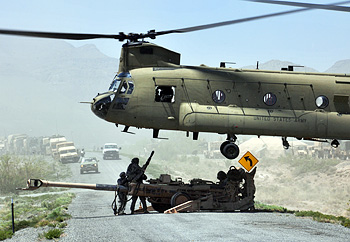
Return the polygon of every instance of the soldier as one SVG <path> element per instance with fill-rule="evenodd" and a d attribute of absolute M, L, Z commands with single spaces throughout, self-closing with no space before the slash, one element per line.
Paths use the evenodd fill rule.
<path fill-rule="evenodd" d="M 144 173 L 144 169 L 142 169 L 139 165 L 139 159 L 137 158 L 133 158 L 130 165 L 129 165 L 127 169 L 127 173 L 126 173 L 128 181 L 133 181 L 137 183 L 137 186 L 133 195 L 132 196 L 132 201 L 130 209 L 131 210 L 131 214 L 134 214 L 135 205 L 138 197 L 139 197 L 142 204 L 143 209 L 144 213 L 149 213 L 147 210 L 146 199 L 145 197 L 136 195 L 138 189 L 140 185 L 140 184 L 144 182 L 142 181 L 147 179 L 147 177 Z"/>
<path fill-rule="evenodd" d="M 85 152 L 84 148 L 83 148 L 80 153 L 82 158 L 83 157 L 85 156 Z"/>
<path fill-rule="evenodd" d="M 127 193 L 119 191 L 118 190 L 119 206 L 118 211 L 118 215 L 125 215 L 125 209 L 127 201 Z M 128 181 L 125 172 L 121 172 L 119 176 L 121 177 L 117 180 L 117 183 L 120 188 L 127 188 L 128 186 Z"/>
<path fill-rule="evenodd" d="M 222 186 L 223 187 L 226 185 L 227 181 L 227 174 L 223 171 L 219 171 L 217 174 L 217 178 L 219 181 L 218 185 Z"/>

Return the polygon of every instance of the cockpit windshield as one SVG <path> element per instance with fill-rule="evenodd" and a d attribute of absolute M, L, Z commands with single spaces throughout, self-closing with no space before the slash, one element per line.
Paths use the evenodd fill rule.
<path fill-rule="evenodd" d="M 114 79 L 110 85 L 109 90 L 110 91 L 114 91 L 115 93 L 118 89 L 121 83 L 121 82 L 120 78 L 116 75 Z"/>
<path fill-rule="evenodd" d="M 131 77 L 130 73 L 126 72 L 122 72 L 122 73 L 117 74 L 110 85 L 109 90 L 110 91 L 116 92 L 118 89 L 122 81 L 121 77 L 122 78 L 129 78 Z"/>

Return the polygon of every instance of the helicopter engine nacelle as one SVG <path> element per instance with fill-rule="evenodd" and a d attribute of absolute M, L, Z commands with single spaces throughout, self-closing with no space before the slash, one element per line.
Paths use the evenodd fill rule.
<path fill-rule="evenodd" d="M 119 72 L 126 72 L 133 69 L 137 68 L 150 67 L 167 67 L 176 65 L 180 65 L 180 54 L 157 45 L 145 42 L 133 42 L 124 44 L 121 52 L 119 68 Z"/>

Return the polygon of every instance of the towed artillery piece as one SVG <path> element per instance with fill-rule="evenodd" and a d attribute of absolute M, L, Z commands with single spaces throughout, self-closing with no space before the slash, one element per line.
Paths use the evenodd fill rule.
<path fill-rule="evenodd" d="M 126 193 L 130 195 L 145 196 L 155 211 L 170 213 L 174 212 L 195 211 L 205 210 L 210 211 L 245 211 L 254 210 L 254 196 L 255 192 L 254 177 L 256 171 L 256 167 L 251 173 L 245 172 L 242 168 L 237 169 L 232 165 L 227 173 L 220 171 L 217 176 L 220 182 L 215 183 L 210 181 L 199 179 L 193 179 L 188 183 L 184 183 L 180 177 L 172 181 L 170 174 L 161 174 L 159 178 L 147 180 L 147 184 L 131 182 L 128 187 L 105 184 L 93 184 L 53 182 L 37 179 L 29 179 L 27 182 L 27 187 L 21 190 L 34 190 L 43 187 L 55 187 L 78 188 L 108 191 L 115 191 L 116 197 L 120 193 Z M 112 207 L 116 215 L 117 207 Z"/>

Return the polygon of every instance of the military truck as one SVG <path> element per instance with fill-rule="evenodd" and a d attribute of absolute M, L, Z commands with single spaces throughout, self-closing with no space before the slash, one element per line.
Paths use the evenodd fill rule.
<path fill-rule="evenodd" d="M 74 145 L 70 145 L 66 146 L 61 146 L 58 150 L 58 155 L 59 161 L 63 164 L 71 162 L 79 162 L 80 157 L 77 151 L 77 150 Z M 73 143 L 71 142 L 64 142 L 67 143 Z"/>
<path fill-rule="evenodd" d="M 51 155 L 50 139 L 50 137 L 42 137 L 41 144 L 41 154 L 44 155 L 48 156 Z"/>
<path fill-rule="evenodd" d="M 1 138 L 0 141 L 0 155 L 3 154 L 7 153 L 6 152 L 6 142 L 5 138 Z"/>
<path fill-rule="evenodd" d="M 64 142 L 66 142 L 66 138 L 63 136 L 54 136 L 50 138 L 50 144 L 51 154 L 54 158 L 58 158 L 58 153 L 56 145 L 59 143 Z"/>
<path fill-rule="evenodd" d="M 8 152 L 12 154 L 20 155 L 24 155 L 26 153 L 25 142 L 28 136 L 25 134 L 13 134 L 8 136 L 7 141 L 8 142 L 7 144 Z"/>
<path fill-rule="evenodd" d="M 118 147 L 116 143 L 105 143 L 102 149 L 103 157 L 104 160 L 109 159 L 119 159 L 119 151 L 121 148 L 122 147 Z"/>
<path fill-rule="evenodd" d="M 297 146 L 297 152 L 298 156 L 307 156 L 309 151 L 308 147 L 306 146 Z"/>
<path fill-rule="evenodd" d="M 205 157 L 208 159 L 219 159 L 223 158 L 222 153 L 221 155 L 220 147 L 222 143 L 222 141 L 216 141 L 212 142 L 208 142 L 207 145 L 207 149 L 203 152 Z"/>
<path fill-rule="evenodd" d="M 73 147 L 75 148 L 74 142 L 69 141 L 65 141 L 63 142 L 57 143 L 56 146 L 57 151 L 59 152 L 60 148 L 67 147 Z"/>

